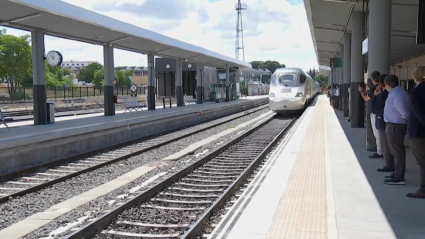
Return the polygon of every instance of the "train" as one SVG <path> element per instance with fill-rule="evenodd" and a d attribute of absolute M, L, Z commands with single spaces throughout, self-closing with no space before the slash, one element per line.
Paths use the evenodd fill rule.
<path fill-rule="evenodd" d="M 271 110 L 279 114 L 294 113 L 302 111 L 307 108 L 316 96 L 321 91 L 319 82 L 313 82 L 313 79 L 300 68 L 278 68 L 271 77 L 269 96 L 269 105 Z"/>

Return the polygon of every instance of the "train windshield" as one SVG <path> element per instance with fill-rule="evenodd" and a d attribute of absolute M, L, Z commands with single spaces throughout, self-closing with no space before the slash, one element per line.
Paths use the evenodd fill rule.
<path fill-rule="evenodd" d="M 276 73 L 278 74 L 273 74 L 272 79 L 272 84 L 274 85 L 279 84 L 283 85 L 288 86 L 295 84 L 296 75 L 295 74 L 283 73 Z"/>

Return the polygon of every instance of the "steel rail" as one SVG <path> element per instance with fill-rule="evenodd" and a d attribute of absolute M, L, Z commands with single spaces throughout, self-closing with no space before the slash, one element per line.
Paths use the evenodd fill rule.
<path fill-rule="evenodd" d="M 154 186 L 139 194 L 125 203 L 116 207 L 83 227 L 81 229 L 66 237 L 68 239 L 73 239 L 88 238 L 94 234 L 100 229 L 108 225 L 120 214 L 124 211 L 141 203 L 145 202 L 172 184 L 204 164 L 210 161 L 229 148 L 251 135 L 256 131 L 270 122 L 275 117 L 270 117 L 236 137 L 229 142 L 224 144 L 199 160 L 170 176 Z M 229 188 L 225 193 L 226 197 L 220 197 L 219 202 L 214 203 L 214 211 L 217 206 L 222 205 L 230 191 L 233 191 L 236 186 L 240 184 L 242 179 L 248 174 L 259 161 L 260 157 L 256 157 L 255 163 L 251 163 L 248 169 L 244 171 L 243 176 L 238 178 L 237 182 L 233 183 L 230 190 Z M 196 223 L 196 224 L 191 230 L 190 236 L 194 233 L 202 229 L 205 221 L 211 213 L 209 209 Z M 266 150 L 264 150 L 259 155 L 263 157 L 271 148 L 269 143 Z M 294 118 L 285 127 L 286 130 L 294 121 Z M 276 138 L 272 141 L 276 143 Z M 281 131 L 278 135 L 282 135 Z"/>
<path fill-rule="evenodd" d="M 0 203 L 3 203 L 12 198 L 25 195 L 39 190 L 82 174 L 122 160 L 127 159 L 134 156 L 160 147 L 201 132 L 221 125 L 264 109 L 268 107 L 267 105 L 261 105 L 261 106 L 248 110 L 242 115 L 240 111 L 233 114 L 241 114 L 231 119 L 208 126 L 163 142 L 130 153 L 105 162 L 100 163 L 63 176 L 17 192 L 8 195 L 0 198 Z M 51 162 L 27 169 L 7 174 L 0 176 L 0 180 L 4 181 L 23 176 L 26 174 L 30 174 L 41 168 L 52 167 L 86 158 L 104 151 L 110 151 L 139 142 L 165 135 L 166 134 L 203 124 L 220 118 L 222 117 L 215 117 L 210 119 L 183 126 L 178 127 L 157 133 L 141 138 L 111 146 L 110 146 L 67 158 L 53 162 Z"/>
<path fill-rule="evenodd" d="M 294 118 L 285 126 L 273 139 L 267 146 L 250 164 L 242 173 L 211 206 L 204 213 L 185 233 L 180 239 L 190 239 L 194 238 L 202 232 L 207 224 L 212 214 L 220 210 L 232 196 L 232 195 L 247 178 L 251 175 L 255 168 L 266 156 L 273 148 L 274 146 L 293 124 L 297 120 Z"/>

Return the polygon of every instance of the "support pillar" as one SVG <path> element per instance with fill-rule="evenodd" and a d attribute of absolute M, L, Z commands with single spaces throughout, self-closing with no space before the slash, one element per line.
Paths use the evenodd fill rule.
<path fill-rule="evenodd" d="M 150 54 L 147 54 L 148 62 L 148 93 L 147 97 L 148 105 L 148 110 L 154 110 L 156 109 L 155 96 L 155 88 L 156 84 L 154 58 L 155 58 L 154 54 Z"/>
<path fill-rule="evenodd" d="M 230 100 L 230 77 L 229 68 L 229 64 L 226 64 L 226 102 L 229 102 Z"/>
<path fill-rule="evenodd" d="M 350 85 L 351 81 L 351 34 L 349 33 L 345 33 L 344 36 L 344 44 L 343 73 L 343 92 L 344 92 L 343 96 L 344 100 L 343 111 L 343 116 L 348 118 L 349 114 L 349 96 L 348 89 Z"/>
<path fill-rule="evenodd" d="M 107 116 L 114 116 L 115 114 L 114 91 L 114 87 L 113 83 L 115 78 L 114 65 L 114 48 L 112 47 L 108 44 L 103 46 L 104 54 L 104 115 Z"/>
<path fill-rule="evenodd" d="M 31 32 L 32 48 L 33 79 L 33 97 L 34 119 L 34 125 L 43 125 L 47 124 L 47 114 L 46 101 L 47 97 L 46 92 L 46 85 L 45 64 L 44 55 L 45 51 L 44 46 L 44 35 L 43 31 L 35 30 Z"/>
<path fill-rule="evenodd" d="M 390 73 L 390 55 L 391 33 L 391 23 L 392 5 L 392 1 L 370 0 L 369 24 L 368 45 L 368 71 L 370 75 L 374 71 L 378 71 L 382 74 L 386 74 Z M 366 139 L 366 147 L 368 151 L 376 151 L 376 140 L 373 133 L 370 120 L 367 120 L 366 125 L 367 132 Z M 370 102 L 367 106 L 367 113 L 369 116 L 371 111 L 370 106 Z M 372 84 L 368 86 L 372 89 Z"/>
<path fill-rule="evenodd" d="M 182 65 L 183 61 L 181 59 L 177 59 L 176 62 L 176 77 L 175 75 L 176 81 L 176 90 L 177 106 L 184 106 L 183 92 L 182 83 L 182 79 L 183 75 L 182 70 Z"/>
<path fill-rule="evenodd" d="M 362 53 L 362 42 L 363 20 L 363 12 L 353 12 L 351 18 L 352 27 L 351 44 L 351 85 L 350 90 L 351 100 L 350 104 L 351 116 L 350 124 L 351 122 L 351 128 L 364 128 L 364 101 L 357 89 L 359 83 L 364 82 L 364 59 Z"/>
<path fill-rule="evenodd" d="M 344 97 L 343 85 L 344 81 L 343 74 L 343 67 L 342 65 L 339 69 L 338 67 L 338 75 L 339 93 L 339 110 L 341 110 L 342 111 L 344 107 Z M 344 46 L 345 45 L 341 44 L 339 46 L 339 58 L 344 59 Z"/>
<path fill-rule="evenodd" d="M 198 64 L 197 69 L 197 97 L 196 95 L 197 104 L 202 104 L 203 102 L 203 88 L 204 70 L 204 66 L 200 64 Z"/>

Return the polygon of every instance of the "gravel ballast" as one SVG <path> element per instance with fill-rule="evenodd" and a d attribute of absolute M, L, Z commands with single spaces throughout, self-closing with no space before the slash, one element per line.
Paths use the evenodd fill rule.
<path fill-rule="evenodd" d="M 229 128 L 250 120 L 268 111 L 268 109 L 264 109 L 254 113 L 213 128 L 196 134 L 137 156 L 135 156 L 81 175 L 33 193 L 11 200 L 0 205 L 0 209 L 2 216 L 0 219 L 0 229 L 3 229 L 35 213 L 43 211 L 56 204 L 101 185 L 149 162 L 157 161 L 181 150 L 191 144 L 221 132 Z M 117 204 L 110 204 L 109 200 L 116 200 L 117 196 L 128 192 L 128 190 L 159 173 L 169 171 L 175 171 L 189 163 L 189 159 L 196 156 L 188 156 L 176 162 L 170 162 L 167 166 L 155 169 L 129 184 L 106 195 L 76 209 L 58 219 L 59 225 L 63 226 L 67 223 L 77 219 L 82 215 L 89 214 L 88 212 L 101 212 L 109 206 L 115 207 Z M 39 235 L 28 235 L 28 238 L 37 238 L 41 236 L 47 236 L 46 232 L 50 233 L 52 230 L 46 230 L 44 227 L 37 231 Z M 185 134 L 183 133 L 191 128 L 169 134 L 161 137 L 168 138 L 171 136 Z M 201 153 L 206 150 L 205 146 L 195 153 L 195 155 Z M 55 227 L 48 227 L 54 230 Z M 161 179 L 157 179 L 154 183 Z M 56 221 L 51 223 L 55 224 Z"/>

